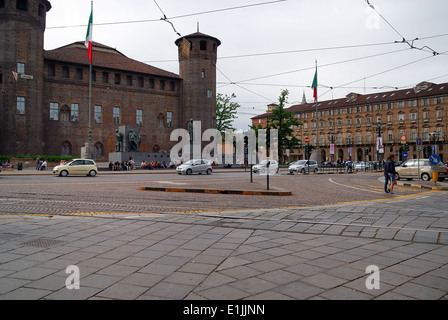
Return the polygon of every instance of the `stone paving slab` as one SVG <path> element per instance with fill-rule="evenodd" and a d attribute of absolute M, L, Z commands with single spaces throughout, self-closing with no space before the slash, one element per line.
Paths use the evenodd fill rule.
<path fill-rule="evenodd" d="M 431 193 L 434 204 L 425 208 L 421 206 L 418 199 L 409 200 L 405 211 L 399 202 L 371 202 L 302 208 L 206 212 L 195 214 L 72 216 L 37 217 L 2 216 L 0 227 L 0 299 L 62 300 L 111 299 L 136 300 L 154 299 L 171 300 L 248 300 L 329 299 L 334 300 L 357 299 L 418 299 L 423 300 L 448 299 L 448 251 L 446 217 L 437 210 L 446 207 L 448 200 L 440 193 Z M 379 289 L 368 289 L 366 268 L 373 264 L 379 268 Z M 68 290 L 66 282 L 74 274 L 66 272 L 66 268 L 73 265 L 79 268 L 80 288 Z M 363 216 L 374 219 L 360 221 Z"/>

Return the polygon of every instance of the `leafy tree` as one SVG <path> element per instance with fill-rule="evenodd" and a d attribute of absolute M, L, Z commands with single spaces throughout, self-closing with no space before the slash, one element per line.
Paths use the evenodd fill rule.
<path fill-rule="evenodd" d="M 279 97 L 279 104 L 276 108 L 272 110 L 272 116 L 269 116 L 267 120 L 267 129 L 271 128 L 278 130 L 278 147 L 279 161 L 282 162 L 283 160 L 283 153 L 286 148 L 291 150 L 295 148 L 300 144 L 300 140 L 293 135 L 293 126 L 301 125 L 301 123 L 295 118 L 294 113 L 290 112 L 285 109 L 285 105 L 287 102 L 287 98 L 289 94 L 289 91 L 285 89 L 281 93 Z"/>
<path fill-rule="evenodd" d="M 235 131 L 235 128 L 232 126 L 233 120 L 237 118 L 236 116 L 237 110 L 240 106 L 240 104 L 230 101 L 236 97 L 232 92 L 231 96 L 220 94 L 218 92 L 216 100 L 216 129 L 223 134 L 230 131 Z"/>

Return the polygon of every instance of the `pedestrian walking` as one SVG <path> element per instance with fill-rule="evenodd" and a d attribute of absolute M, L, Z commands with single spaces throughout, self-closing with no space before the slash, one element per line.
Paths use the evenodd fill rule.
<path fill-rule="evenodd" d="M 395 175 L 396 177 L 395 165 L 395 161 L 394 163 L 395 155 L 390 155 L 384 167 L 384 171 L 385 181 L 384 189 L 386 193 L 394 194 L 393 190 L 395 183 L 396 185 L 396 180 Z M 389 184 L 390 182 L 390 186 L 389 188 Z"/>

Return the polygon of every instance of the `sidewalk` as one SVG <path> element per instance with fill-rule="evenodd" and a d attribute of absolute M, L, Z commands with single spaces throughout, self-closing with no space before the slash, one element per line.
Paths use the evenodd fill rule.
<path fill-rule="evenodd" d="M 446 211 L 448 201 L 444 193 L 436 192 L 426 195 L 425 205 L 420 198 L 407 199 L 406 207 L 394 198 L 387 202 L 366 203 L 287 209 L 246 210 L 185 214 L 146 214 L 134 215 L 26 217 L 2 216 L 0 228 L 0 300 L 15 299 L 59 299 L 190 300 L 290 300 L 315 299 L 348 300 L 393 299 L 448 299 L 448 219 Z M 67 289 L 75 286 L 76 270 L 79 270 L 79 288 Z M 378 268 L 378 273 L 369 273 L 371 265 Z"/>

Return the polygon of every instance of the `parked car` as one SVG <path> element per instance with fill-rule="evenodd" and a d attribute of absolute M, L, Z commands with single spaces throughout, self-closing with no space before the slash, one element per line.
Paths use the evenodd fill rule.
<path fill-rule="evenodd" d="M 252 171 L 255 173 L 267 174 L 268 173 L 270 174 L 279 172 L 279 165 L 277 161 L 275 160 L 263 160 L 261 162 L 257 164 L 252 167 Z M 267 167 L 268 161 L 269 161 L 269 171 L 267 170 L 268 168 Z"/>
<path fill-rule="evenodd" d="M 432 167 L 430 163 L 429 159 L 411 159 L 404 162 L 399 166 L 395 168 L 397 173 L 397 179 L 407 178 L 407 180 L 418 179 L 418 170 L 420 170 L 420 178 L 424 181 L 428 181 L 432 179 Z M 438 174 L 438 181 L 444 181 L 447 176 L 447 167 L 442 163 L 438 165 L 433 166 Z"/>
<path fill-rule="evenodd" d="M 53 173 L 60 176 L 75 175 L 85 175 L 93 177 L 98 173 L 98 169 L 96 164 L 94 160 L 88 159 L 75 159 L 65 164 L 56 165 L 53 169 Z"/>
<path fill-rule="evenodd" d="M 362 162 L 357 162 L 353 163 L 353 169 L 356 171 L 370 170 L 374 169 L 375 166 L 373 162 L 368 162 L 360 161 Z"/>
<path fill-rule="evenodd" d="M 299 172 L 302 173 L 309 172 L 307 173 L 312 172 L 316 173 L 318 170 L 318 165 L 316 161 L 312 160 L 299 160 L 291 165 L 288 169 L 289 173 Z"/>
<path fill-rule="evenodd" d="M 185 174 L 190 175 L 194 173 L 196 173 L 200 174 L 205 173 L 209 176 L 211 174 L 213 170 L 211 165 L 209 161 L 202 159 L 193 159 L 195 160 L 190 160 L 180 165 L 176 168 L 176 172 L 181 175 L 181 174 Z"/>

